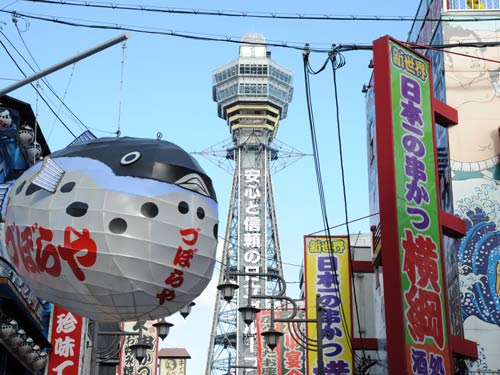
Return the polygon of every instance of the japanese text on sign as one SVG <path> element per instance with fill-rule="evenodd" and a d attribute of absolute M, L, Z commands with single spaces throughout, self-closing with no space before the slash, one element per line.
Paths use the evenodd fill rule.
<path fill-rule="evenodd" d="M 432 104 L 431 73 L 430 63 L 424 58 L 394 42 L 389 41 L 388 53 L 390 58 L 391 72 L 392 106 L 394 158 L 394 169 L 397 200 L 397 239 L 399 246 L 399 261 L 401 276 L 401 292 L 403 311 L 405 354 L 407 369 L 410 374 L 451 374 L 451 362 L 447 334 L 447 323 L 442 265 L 436 169 Z"/>
<path fill-rule="evenodd" d="M 414 238 L 412 231 L 422 232 L 428 229 L 431 224 L 430 216 L 423 203 L 429 203 L 429 194 L 425 185 L 428 180 L 428 172 L 423 159 L 427 154 L 426 146 L 422 139 L 424 133 L 421 128 L 424 124 L 422 117 L 420 84 L 415 80 L 403 75 L 401 79 L 401 109 L 402 127 L 405 131 L 401 140 L 405 155 L 404 170 L 407 182 L 405 186 L 406 210 L 413 228 L 405 230 L 405 237 L 402 241 L 402 247 L 404 251 L 403 269 L 410 281 L 410 288 L 405 292 L 404 297 L 408 305 L 406 313 L 410 334 L 416 343 L 423 343 L 426 337 L 431 337 L 439 348 L 443 348 L 443 333 L 442 310 L 440 293 L 437 245 L 432 237 L 420 234 Z"/>
<path fill-rule="evenodd" d="M 261 180 L 261 173 L 259 169 L 247 169 L 244 171 L 243 188 L 243 196 L 247 199 L 247 203 L 242 211 L 244 216 L 243 221 L 244 228 L 243 239 L 243 246 L 246 249 L 243 256 L 246 264 L 258 264 L 261 260 L 260 247 L 261 249 L 261 225 L 260 208 L 261 192 L 260 188 Z"/>
<path fill-rule="evenodd" d="M 409 73 L 415 77 L 425 82 L 428 76 L 427 66 L 422 60 L 412 55 L 407 53 L 402 49 L 396 46 L 391 46 L 391 60 L 394 65 L 399 68 Z"/>
<path fill-rule="evenodd" d="M 84 228 L 81 232 L 70 226 L 66 227 L 64 234 L 64 241 L 62 245 L 54 245 L 52 242 L 54 236 L 52 230 L 40 226 L 36 223 L 21 230 L 15 223 L 7 226 L 5 230 L 5 239 L 7 251 L 15 266 L 18 267 L 22 264 L 26 272 L 34 274 L 41 273 L 46 273 L 51 276 L 55 277 L 59 277 L 61 273 L 61 263 L 66 262 L 78 280 L 84 281 L 86 277 L 82 269 L 91 267 L 96 263 L 97 257 L 97 247 L 95 242 L 91 237 L 90 231 Z"/>
<path fill-rule="evenodd" d="M 308 319 L 314 319 L 316 315 L 316 296 L 319 295 L 319 303 L 322 307 L 321 315 L 321 337 L 323 349 L 323 359 L 325 374 L 353 374 L 353 357 L 349 346 L 351 323 L 351 297 L 349 267 L 349 255 L 347 238 L 341 237 L 305 236 L 305 256 L 306 272 L 305 276 L 306 294 L 306 313 Z M 317 359 L 317 354 L 309 351 L 307 361 L 308 368 L 307 373 L 318 374 Z M 316 339 L 315 330 L 307 326 L 307 336 Z"/>
<path fill-rule="evenodd" d="M 173 265 L 177 266 L 164 281 L 169 288 L 164 288 L 161 292 L 156 294 L 156 298 L 158 299 L 160 305 L 163 305 L 167 301 L 174 300 L 176 296 L 175 289 L 181 287 L 184 282 L 184 273 L 183 269 L 187 269 L 191 267 L 191 261 L 196 253 L 198 252 L 198 248 L 193 247 L 197 244 L 200 228 L 188 228 L 186 229 L 181 229 L 179 233 L 181 237 L 182 243 L 178 248 L 173 260 Z M 189 248 L 183 248 L 186 244 Z"/>
<path fill-rule="evenodd" d="M 318 272 L 316 276 L 317 293 L 320 295 L 320 303 L 325 309 L 322 314 L 322 325 L 321 330 L 324 356 L 328 359 L 324 361 L 325 369 L 332 368 L 337 369 L 336 374 L 348 374 L 352 373 L 349 362 L 348 362 L 338 356 L 349 348 L 345 348 L 340 340 L 345 336 L 344 327 L 341 318 L 341 301 L 340 294 L 341 282 L 338 276 L 338 259 L 335 257 L 331 258 L 328 256 L 319 256 L 317 259 L 317 266 Z"/>
<path fill-rule="evenodd" d="M 54 306 L 52 317 L 51 342 L 52 346 L 52 352 L 49 358 L 48 371 L 48 375 L 77 375 L 80 364 L 81 337 L 82 333 L 83 319 L 79 316 L 72 313 L 57 306 Z"/>

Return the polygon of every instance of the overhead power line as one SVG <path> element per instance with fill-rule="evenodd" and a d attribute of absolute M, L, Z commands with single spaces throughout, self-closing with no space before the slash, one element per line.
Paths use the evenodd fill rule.
<path fill-rule="evenodd" d="M 321 47 L 313 47 L 313 45 L 325 45 L 328 43 L 311 43 L 288 41 L 274 41 L 268 40 L 266 43 L 243 40 L 239 37 L 188 32 L 182 32 L 158 28 L 149 28 L 142 26 L 124 25 L 108 23 L 96 23 L 95 21 L 83 20 L 77 20 L 66 18 L 60 18 L 48 15 L 38 15 L 14 11 L 0 10 L 0 13 L 7 13 L 19 18 L 25 18 L 65 25 L 72 27 L 77 27 L 95 29 L 127 31 L 145 34 L 174 37 L 201 41 L 239 44 L 243 43 L 271 47 L 283 48 L 304 51 L 308 45 L 307 49 L 309 53 L 331 53 L 332 51 L 341 52 L 364 50 L 372 50 L 372 43 L 330 44 L 329 48 Z M 500 45 L 499 41 L 491 42 L 461 42 L 450 44 L 435 45 L 429 46 L 420 45 L 413 48 L 434 48 L 441 49 L 461 47 L 492 47 Z"/>
<path fill-rule="evenodd" d="M 185 32 L 181 32 L 173 30 L 140 26 L 126 25 L 122 25 L 114 23 L 97 22 L 86 20 L 77 20 L 66 18 L 60 18 L 53 16 L 31 14 L 22 12 L 1 10 L 0 13 L 8 13 L 15 17 L 21 18 L 21 17 L 75 27 L 80 27 L 94 29 L 98 29 L 127 31 L 154 35 L 178 37 L 188 39 L 203 41 L 221 42 L 237 44 L 245 43 L 246 44 L 264 45 L 270 47 L 276 47 L 293 49 L 303 51 L 305 43 L 301 42 L 279 41 L 256 42 L 246 41 L 239 37 L 219 35 Z M 335 45 L 336 50 L 340 51 L 363 50 L 371 50 L 372 48 L 371 44 L 351 44 Z M 330 52 L 333 48 L 318 48 L 310 47 L 308 51 L 324 53 Z"/>
<path fill-rule="evenodd" d="M 173 14 L 204 16 L 231 17 L 254 18 L 266 19 L 328 21 L 394 21 L 403 22 L 426 21 L 438 21 L 442 18 L 431 18 L 408 16 L 398 16 L 386 15 L 382 16 L 372 15 L 340 15 L 318 14 L 281 13 L 277 12 L 259 12 L 223 10 L 195 9 L 141 5 L 127 4 L 123 5 L 117 4 L 74 0 L 70 1 L 64 0 L 26 0 L 24 1 L 58 5 L 116 10 L 136 11 Z M 442 19 L 449 21 L 474 22 L 478 20 L 478 17 L 458 17 L 444 16 Z M 486 17 L 491 20 L 500 20 L 498 16 Z M 481 19 L 484 19 L 485 15 L 481 15 Z"/>
<path fill-rule="evenodd" d="M 68 126 L 59 116 L 56 112 L 50 105 L 48 102 L 41 93 L 39 89 L 32 83 L 30 83 L 30 84 L 37 93 L 42 100 L 46 105 L 47 107 L 59 121 L 74 138 L 76 138 L 76 136 L 71 130 Z M 11 59 L 23 76 L 27 76 L 26 74 L 17 62 L 10 52 L 5 44 L 0 40 L 0 45 L 5 51 L 9 57 Z"/>

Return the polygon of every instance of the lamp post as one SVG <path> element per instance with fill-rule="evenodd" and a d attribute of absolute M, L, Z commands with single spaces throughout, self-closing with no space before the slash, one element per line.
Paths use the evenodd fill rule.
<path fill-rule="evenodd" d="M 232 365 L 231 362 L 231 353 L 229 353 L 228 360 L 228 372 L 225 374 L 222 375 L 233 375 L 233 372 L 232 374 L 231 369 L 245 369 L 243 370 L 250 369 L 254 370 L 258 368 L 255 366 L 244 366 Z M 245 372 L 246 374 L 246 371 Z"/>
<path fill-rule="evenodd" d="M 133 352 L 135 357 L 140 364 L 146 355 L 147 350 L 152 349 L 152 345 L 144 341 L 142 330 L 142 324 L 139 325 L 139 332 L 129 332 L 120 330 L 114 331 L 99 331 L 98 322 L 93 321 L 93 346 L 91 356 L 91 365 L 92 375 L 99 375 L 99 364 L 103 362 L 107 362 L 107 360 L 98 359 L 98 355 L 102 355 L 105 350 L 99 352 L 97 347 L 98 337 L 101 336 L 115 336 L 119 337 L 130 336 L 139 336 L 139 341 L 129 347 Z M 168 335 L 170 327 L 174 324 L 166 322 L 164 318 L 158 322 L 152 325 L 157 329 L 157 335 L 163 340 Z"/>
<path fill-rule="evenodd" d="M 284 295 L 286 291 L 286 281 L 280 276 L 275 274 L 259 273 L 229 272 L 226 268 L 226 281 L 217 287 L 221 292 L 224 299 L 228 302 L 233 298 L 234 291 L 239 287 L 237 284 L 230 282 L 230 276 L 245 276 L 274 277 L 280 280 L 280 289 L 278 295 L 251 295 L 251 286 L 252 278 L 249 279 L 249 292 L 247 305 L 243 306 L 238 309 L 242 315 L 244 321 L 248 326 L 256 319 L 256 315 L 260 310 L 251 304 L 252 299 L 267 299 L 271 300 L 270 329 L 261 334 L 264 338 L 268 347 L 272 350 L 279 344 L 279 338 L 284 334 L 274 328 L 274 323 L 311 323 L 316 324 L 316 329 L 317 345 L 315 349 L 318 354 L 318 375 L 325 375 L 324 371 L 323 350 L 321 337 L 322 319 L 322 313 L 324 309 L 320 304 L 320 296 L 316 295 L 316 319 L 304 319 L 296 317 L 298 309 L 296 302 L 292 299 Z M 292 305 L 292 310 L 289 316 L 285 318 L 274 318 L 274 300 L 280 300 L 288 302 Z M 293 336 L 292 329 L 290 333 L 294 339 L 300 346 L 305 347 L 310 350 L 308 339 L 301 343 L 299 338 Z"/>

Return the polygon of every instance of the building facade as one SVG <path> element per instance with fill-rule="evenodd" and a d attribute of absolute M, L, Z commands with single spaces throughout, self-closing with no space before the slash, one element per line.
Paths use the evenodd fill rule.
<path fill-rule="evenodd" d="M 422 1 L 418 13 L 425 17 L 426 21 L 414 23 L 409 40 L 418 44 L 443 45 L 463 45 L 458 47 L 426 52 L 434 64 L 434 90 L 441 99 L 458 110 L 458 124 L 449 128 L 447 141 L 444 133 L 438 146 L 443 158 L 449 159 L 449 171 L 442 183 L 442 202 L 449 207 L 453 207 L 451 212 L 466 222 L 467 234 L 453 245 L 447 260 L 453 285 L 453 300 L 458 302 L 454 309 L 457 329 L 463 322 L 463 336 L 478 343 L 478 360 L 466 361 L 467 371 L 471 374 L 500 372 L 500 359 L 495 351 L 500 338 L 500 171 L 499 165 L 500 145 L 500 22 L 490 19 L 500 17 L 500 2 L 492 0 L 461 0 L 447 1 Z M 472 16 L 475 22 L 470 22 Z"/>
<path fill-rule="evenodd" d="M 6 197 L 12 185 L 19 176 L 42 156 L 50 152 L 31 108 L 29 104 L 4 95 L 0 100 L 0 199 L 1 203 L 0 234 L 1 239 L 0 248 L 0 375 L 23 374 L 41 374 L 46 366 L 50 344 L 47 338 L 49 324 L 50 304 L 36 297 L 29 286 L 16 271 L 12 264 L 6 260 L 3 245 L 5 237 L 3 218 L 5 213 Z"/>
<path fill-rule="evenodd" d="M 499 1 L 456 0 L 452 1 L 434 0 L 421 2 L 413 25 L 409 33 L 409 41 L 412 48 L 429 59 L 432 67 L 432 86 L 434 98 L 457 110 L 458 118 L 455 125 L 446 122 L 444 118 L 434 113 L 435 125 L 435 154 L 437 170 L 439 207 L 443 216 L 449 215 L 464 222 L 463 232 L 457 235 L 443 229 L 442 250 L 446 283 L 449 333 L 455 373 L 466 374 L 497 373 L 500 369 L 500 363 L 494 351 L 500 338 L 499 304 L 500 256 L 499 217 L 500 213 L 499 166 L 500 142 L 499 136 L 500 100 L 499 82 L 500 62 L 500 24 L 495 20 L 500 14 Z M 380 212 L 379 187 L 388 176 L 379 176 L 380 167 L 378 159 L 374 93 L 381 84 L 372 78 L 366 97 L 368 133 L 370 193 L 370 212 Z M 388 352 L 384 346 L 388 341 L 389 323 L 385 318 L 384 302 L 390 290 L 386 287 L 376 289 L 377 321 L 380 359 Z M 374 258 L 387 248 L 383 229 L 378 226 L 379 218 L 374 217 Z M 377 267 L 377 272 L 382 272 L 382 267 Z M 460 353 L 460 346 L 467 349 Z M 433 102 L 434 110 L 439 105 Z"/>

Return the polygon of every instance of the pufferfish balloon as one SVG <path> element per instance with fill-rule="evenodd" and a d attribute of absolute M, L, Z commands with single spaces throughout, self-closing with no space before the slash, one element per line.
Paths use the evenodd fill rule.
<path fill-rule="evenodd" d="M 214 269 L 218 223 L 216 196 L 210 179 L 191 156 L 175 144 L 165 141 L 124 137 L 120 138 L 103 138 L 68 147 L 54 153 L 29 169 L 12 186 L 5 216 L 5 242 L 7 255 L 38 296 L 80 315 L 99 321 L 119 321 L 155 319 L 173 314 L 194 299 L 206 288 Z"/>

